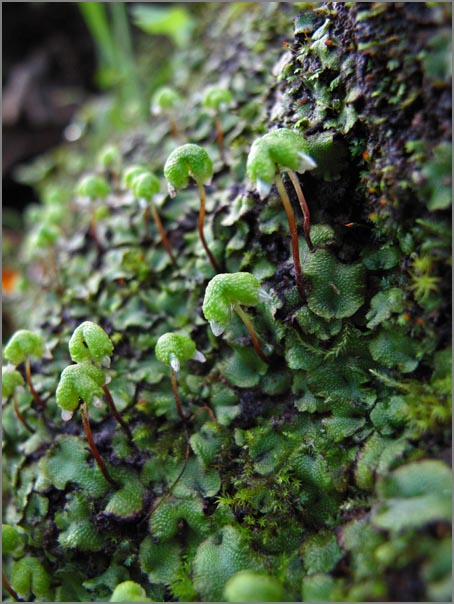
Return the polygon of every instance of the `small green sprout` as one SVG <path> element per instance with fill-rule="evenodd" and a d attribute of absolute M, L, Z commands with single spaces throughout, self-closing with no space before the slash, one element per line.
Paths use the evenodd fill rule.
<path fill-rule="evenodd" d="M 116 170 L 120 167 L 121 161 L 121 154 L 117 146 L 110 144 L 103 147 L 99 153 L 97 157 L 98 163 L 104 170 L 110 171 Z"/>
<path fill-rule="evenodd" d="M 200 200 L 200 209 L 198 223 L 198 231 L 203 246 L 212 265 L 217 273 L 220 269 L 214 257 L 210 251 L 206 242 L 203 230 L 205 217 L 206 195 L 204 184 L 210 184 L 213 174 L 213 164 L 207 152 L 199 146 L 194 144 L 186 144 L 179 147 L 171 153 L 166 162 L 164 168 L 164 174 L 168 182 L 169 193 L 171 197 L 175 196 L 178 189 L 185 188 L 188 186 L 190 178 L 194 180 L 198 188 Z"/>
<path fill-rule="evenodd" d="M 121 583 L 116 586 L 114 590 L 110 599 L 110 602 L 152 602 L 152 600 L 147 597 L 145 591 L 141 585 L 133 581 L 129 580 Z"/>
<path fill-rule="evenodd" d="M 107 333 L 98 325 L 90 321 L 85 321 L 77 327 L 70 338 L 68 346 L 71 358 L 74 362 L 79 363 L 85 361 L 93 361 L 98 362 L 108 367 L 110 366 L 110 357 L 113 351 L 113 345 Z"/>
<path fill-rule="evenodd" d="M 104 199 L 110 192 L 110 188 L 107 182 L 103 177 L 95 175 L 85 175 L 79 182 L 76 189 L 77 194 L 84 198 L 88 199 L 90 201 L 94 201 L 98 199 Z"/>
<path fill-rule="evenodd" d="M 192 359 L 204 363 L 206 359 L 202 353 L 196 349 L 196 343 L 189 337 L 181 334 L 171 333 L 165 333 L 159 338 L 155 348 L 155 352 L 157 359 L 171 367 L 174 371 L 179 372 L 181 363 Z"/>
<path fill-rule="evenodd" d="M 115 145 L 109 144 L 104 146 L 98 154 L 97 158 L 97 162 L 100 167 L 107 175 L 111 180 L 115 188 L 118 183 L 119 176 L 121 168 L 122 158 L 119 148 Z"/>
<path fill-rule="evenodd" d="M 34 432 L 32 428 L 20 410 L 17 400 L 16 393 L 16 389 L 22 387 L 24 384 L 24 380 L 21 374 L 10 365 L 6 367 L 2 367 L 2 398 L 7 401 L 12 397 L 14 409 L 16 415 L 19 420 L 30 433 Z"/>
<path fill-rule="evenodd" d="M 90 233 L 94 241 L 98 248 L 102 248 L 97 234 L 96 223 L 96 210 L 94 206 L 94 201 L 106 199 L 110 192 L 110 188 L 107 182 L 103 177 L 91 174 L 93 175 L 85 175 L 79 182 L 76 188 L 76 192 L 80 197 L 85 205 L 89 205 L 91 209 L 90 218 Z"/>
<path fill-rule="evenodd" d="M 205 362 L 205 357 L 201 352 L 197 350 L 195 342 L 187 335 L 172 333 L 168 332 L 160 336 L 155 347 L 155 354 L 157 359 L 170 367 L 172 387 L 179 417 L 186 423 L 187 419 L 183 412 L 177 385 L 176 374 L 180 369 L 181 364 L 189 360 L 195 360 L 201 362 Z M 214 419 L 213 412 L 207 406 L 201 408 L 206 408 Z"/>
<path fill-rule="evenodd" d="M 44 339 L 39 335 L 27 330 L 19 330 L 15 332 L 6 345 L 4 351 L 4 356 L 12 365 L 17 366 L 24 362 L 25 364 L 26 382 L 35 401 L 43 410 L 47 407 L 37 392 L 33 385 L 31 374 L 30 357 L 40 358 L 44 356 L 50 356 L 49 350 L 47 351 Z"/>
<path fill-rule="evenodd" d="M 274 180 L 286 212 L 292 243 L 292 250 L 297 286 L 302 298 L 304 294 L 297 229 L 292 206 L 280 174 L 280 170 L 287 171 L 294 187 L 301 207 L 304 219 L 304 233 L 309 249 L 314 249 L 310 237 L 310 212 L 302 191 L 296 172 L 300 173 L 316 168 L 316 163 L 307 153 L 307 146 L 302 136 L 295 131 L 287 129 L 274 129 L 253 143 L 247 161 L 247 175 L 256 186 L 260 197 L 262 200 L 269 194 Z"/>
<path fill-rule="evenodd" d="M 202 309 L 205 317 L 209 322 L 214 336 L 221 335 L 230 321 L 232 310 L 236 312 L 246 326 L 251 337 L 254 348 L 262 360 L 268 361 L 259 343 L 256 333 L 248 316 L 241 306 L 256 306 L 259 301 L 269 301 L 269 294 L 262 289 L 260 282 L 253 274 L 245 272 L 218 274 L 209 282 L 206 290 Z"/>
<path fill-rule="evenodd" d="M 70 338 L 68 346 L 71 359 L 75 362 L 81 364 L 93 362 L 109 367 L 113 348 L 112 341 L 105 331 L 98 325 L 90 321 L 85 321 L 77 327 Z M 105 378 L 103 378 L 101 398 L 103 393 L 105 394 L 110 408 L 113 415 L 129 437 L 131 436 L 129 428 L 120 415 L 116 407 L 112 396 L 108 388 Z M 86 396 L 79 395 L 84 401 L 91 402 L 84 397 Z M 66 411 L 74 411 L 77 405 L 73 409 L 67 408 Z M 96 370 L 99 367 L 94 366 Z M 92 379 L 96 379 L 94 375 Z"/>
<path fill-rule="evenodd" d="M 99 408 L 102 405 L 103 389 L 106 379 L 104 372 L 101 368 L 89 362 L 85 362 L 67 366 L 61 374 L 56 393 L 56 402 L 62 410 L 62 420 L 69 421 L 80 404 L 80 399 Z"/>
<path fill-rule="evenodd" d="M 166 115 L 169 121 L 171 133 L 174 138 L 179 138 L 179 129 L 175 117 L 175 113 L 182 100 L 179 94 L 172 88 L 165 86 L 163 86 L 154 93 L 151 103 L 151 112 L 155 115 Z"/>
<path fill-rule="evenodd" d="M 203 100 L 203 105 L 214 114 L 216 133 L 216 138 L 221 158 L 225 163 L 224 135 L 220 118 L 220 113 L 226 108 L 232 104 L 233 100 L 232 94 L 228 89 L 215 86 L 212 86 L 206 90 Z"/>
<path fill-rule="evenodd" d="M 163 244 L 173 263 L 176 267 L 176 259 L 159 215 L 154 199 L 155 195 L 160 192 L 160 183 L 158 178 L 150 171 L 140 166 L 132 166 L 124 176 L 124 182 L 131 190 L 135 198 L 138 200 L 140 207 L 144 209 L 144 219 L 148 233 L 149 216 L 150 210 Z"/>
<path fill-rule="evenodd" d="M 89 421 L 88 410 L 87 403 L 91 403 L 95 406 L 100 406 L 106 380 L 104 372 L 101 368 L 89 362 L 82 362 L 74 365 L 70 365 L 65 368 L 61 374 L 58 386 L 56 392 L 56 401 L 62 410 L 62 419 L 67 422 L 72 418 L 76 409 L 80 406 L 83 424 L 84 429 L 90 449 L 100 470 L 108 482 L 115 486 L 117 485 L 116 481 L 111 477 L 95 443 Z"/>

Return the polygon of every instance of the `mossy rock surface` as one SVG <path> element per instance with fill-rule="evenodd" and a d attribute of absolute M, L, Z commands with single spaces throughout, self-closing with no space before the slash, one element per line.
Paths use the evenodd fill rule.
<path fill-rule="evenodd" d="M 27 601 L 118 601 L 143 597 L 143 601 L 219 601 L 251 596 L 248 588 L 263 577 L 263 594 L 289 601 L 450 601 L 450 521 L 449 456 L 451 408 L 450 331 L 450 220 L 447 197 L 450 120 L 449 42 L 450 3 L 192 3 L 170 8 L 172 19 L 160 23 L 161 35 L 144 38 L 140 63 L 152 95 L 163 83 L 177 89 L 180 141 L 174 138 L 167 113 L 140 121 L 132 108 L 111 97 L 109 111 L 89 107 L 81 114 L 86 134 L 28 167 L 23 174 L 35 188 L 43 203 L 29 211 L 20 291 L 6 306 L 18 328 L 41 334 L 52 356 L 31 355 L 32 382 L 47 406 L 38 410 L 19 364 L 21 388 L 7 390 L 4 413 L 4 522 L 8 527 L 4 571 L 14 590 Z M 163 166 L 175 148 L 184 143 L 199 144 L 209 155 L 214 175 L 206 188 L 205 240 L 224 273 L 251 273 L 268 296 L 243 302 L 266 359 L 253 350 L 250 333 L 227 301 L 225 331 L 215 338 L 203 313 L 204 291 L 215 274 L 196 229 L 200 203 L 195 184 L 166 196 Z M 311 212 L 313 251 L 303 238 L 303 216 L 290 179 L 283 177 L 297 220 L 304 293 L 297 291 L 287 219 L 276 189 L 261 202 L 246 175 L 247 156 L 254 140 L 282 126 L 298 132 L 318 167 L 299 176 Z M 110 194 L 91 203 L 96 217 L 96 236 L 87 211 L 74 191 L 78 181 L 92 171 L 105 144 L 117 146 L 122 167 L 143 166 L 157 176 L 162 188 L 153 198 L 175 258 L 170 257 L 148 209 L 106 171 Z M 77 336 L 76 362 L 88 363 L 95 378 L 96 397 L 85 391 L 93 440 L 113 480 L 107 481 L 93 455 L 82 426 L 80 391 L 71 392 L 72 420 L 64 422 L 55 400 L 59 376 L 71 361 L 67 345 L 76 327 L 89 321 L 105 331 L 101 348 L 92 351 L 91 332 Z M 187 334 L 196 347 L 185 356 L 176 377 L 182 413 L 177 412 L 169 367 L 154 356 L 155 345 L 164 333 Z M 234 101 L 218 115 L 223 130 L 225 157 L 218 150 L 214 121 L 202 105 L 203 91 L 213 84 L 229 89 Z M 161 60 L 165 34 L 179 22 L 187 29 L 168 62 Z M 34 245 L 41 228 L 51 225 L 60 234 Z M 113 417 L 104 387 L 106 383 L 127 430 Z M 17 419 L 15 402 L 36 432 L 31 435 Z M 191 28 L 196 42 L 183 47 Z M 99 366 L 111 356 L 111 367 Z"/>

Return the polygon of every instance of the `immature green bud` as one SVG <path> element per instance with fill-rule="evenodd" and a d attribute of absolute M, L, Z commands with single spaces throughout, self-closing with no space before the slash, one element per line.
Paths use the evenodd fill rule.
<path fill-rule="evenodd" d="M 160 183 L 158 178 L 154 174 L 148 171 L 137 174 L 133 179 L 131 186 L 132 191 L 134 195 L 137 199 L 144 199 L 148 201 L 152 199 L 154 195 L 158 193 L 160 189 Z"/>
<path fill-rule="evenodd" d="M 307 153 L 307 144 L 302 135 L 293 130 L 285 129 L 274 129 L 253 143 L 247 161 L 247 174 L 251 181 L 255 183 L 261 199 L 265 198 L 271 190 L 277 168 L 284 170 L 292 170 L 300 173 L 316 168 L 316 163 Z"/>
<path fill-rule="evenodd" d="M 207 89 L 204 96 L 203 101 L 203 105 L 207 108 L 215 112 L 217 112 L 224 107 L 226 107 L 232 103 L 233 99 L 231 92 L 227 89 L 214 86 Z"/>
<path fill-rule="evenodd" d="M 199 184 L 210 184 L 213 174 L 213 164 L 207 152 L 199 146 L 194 144 L 186 144 L 179 147 L 171 153 L 166 162 L 164 168 L 164 174 L 168 182 L 169 193 L 173 198 L 177 190 L 188 186 L 190 177 Z"/>
<path fill-rule="evenodd" d="M 148 172 L 148 170 L 145 166 L 139 165 L 132 165 L 125 169 L 123 173 L 123 177 L 122 179 L 123 185 L 127 188 L 131 190 L 132 184 L 136 177 L 140 175 Z"/>
<path fill-rule="evenodd" d="M 173 89 L 165 86 L 158 89 L 154 94 L 152 98 L 151 105 L 151 110 L 153 114 L 158 115 L 165 113 L 172 110 L 176 108 L 181 101 L 180 95 Z"/>
<path fill-rule="evenodd" d="M 7 398 L 11 397 L 15 393 L 16 388 L 24 385 L 24 380 L 21 374 L 10 366 L 2 367 L 2 397 Z"/>
<path fill-rule="evenodd" d="M 220 335 L 225 329 L 231 318 L 231 311 L 234 305 L 238 304 L 246 306 L 255 306 L 261 299 L 268 295 L 261 290 L 260 282 L 252 273 L 242 272 L 234 273 L 218 274 L 209 282 L 206 290 L 202 309 L 205 317 L 209 322 L 214 335 Z"/>
<path fill-rule="evenodd" d="M 91 199 L 89 200 L 101 199 L 105 198 L 110 192 L 110 187 L 104 178 L 94 175 L 87 175 L 80 180 L 76 189 L 77 194 L 83 197 Z"/>
<path fill-rule="evenodd" d="M 116 586 L 113 592 L 111 597 L 110 602 L 151 602 L 153 601 L 146 597 L 146 593 L 140 584 L 133 581 L 128 580 L 121 583 Z"/>
<path fill-rule="evenodd" d="M 165 333 L 159 337 L 155 348 L 155 352 L 157 359 L 169 366 L 175 371 L 179 371 L 181 363 L 191 359 L 204 362 L 205 358 L 201 352 L 197 351 L 195 342 L 189 336 L 173 333 Z"/>
<path fill-rule="evenodd" d="M 113 145 L 107 145 L 103 147 L 98 155 L 98 161 L 101 167 L 105 169 L 108 169 L 119 165 L 121 161 L 121 154 L 117 146 Z"/>
<path fill-rule="evenodd" d="M 111 340 L 105 331 L 98 325 L 90 321 L 85 321 L 75 329 L 71 338 L 68 346 L 71 358 L 75 362 L 92 361 L 99 362 L 106 366 L 110 366 L 110 357 L 113 351 L 113 345 Z"/>
<path fill-rule="evenodd" d="M 67 366 L 62 372 L 56 392 L 56 401 L 62 410 L 62 420 L 67 421 L 72 418 L 73 413 L 79 406 L 80 399 L 87 403 L 94 403 L 97 407 L 103 394 L 102 386 L 106 383 L 105 375 L 102 369 L 88 362 L 85 362 Z"/>
<path fill-rule="evenodd" d="M 4 355 L 7 360 L 14 365 L 18 365 L 26 360 L 28 357 L 32 356 L 39 358 L 44 355 L 46 348 L 44 340 L 42 337 L 28 330 L 18 330 L 10 339 L 4 349 Z"/>

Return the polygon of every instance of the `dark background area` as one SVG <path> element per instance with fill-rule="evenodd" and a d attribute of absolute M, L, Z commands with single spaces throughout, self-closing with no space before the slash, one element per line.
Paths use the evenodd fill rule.
<path fill-rule="evenodd" d="M 2 175 L 3 206 L 20 211 L 29 203 L 37 200 L 33 189 L 16 181 L 14 175 L 17 166 L 36 157 L 62 142 L 64 130 L 74 113 L 89 95 L 97 91 L 95 82 L 96 60 L 93 42 L 76 3 L 62 3 L 2 2 L 3 66 L 2 84 L 3 88 L 2 120 L 3 126 Z"/>

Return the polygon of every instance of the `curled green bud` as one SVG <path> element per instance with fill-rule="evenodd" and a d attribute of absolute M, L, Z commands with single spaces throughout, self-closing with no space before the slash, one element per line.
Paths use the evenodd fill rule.
<path fill-rule="evenodd" d="M 250 273 L 244 272 L 233 273 L 218 274 L 209 282 L 206 290 L 203 305 L 203 313 L 205 317 L 209 322 L 214 335 L 220 335 L 225 329 L 231 318 L 231 311 L 235 305 L 255 306 L 263 296 L 268 294 L 262 293 L 260 283 L 256 277 Z"/>
<path fill-rule="evenodd" d="M 77 186 L 76 191 L 79 196 L 91 199 L 92 200 L 105 198 L 110 192 L 110 187 L 104 178 L 94 175 L 87 175 L 80 180 Z"/>
<path fill-rule="evenodd" d="M 264 574 L 255 572 L 248 570 L 244 570 L 238 572 L 229 579 L 226 584 L 224 590 L 224 597 L 226 602 L 283 602 L 287 601 L 287 595 L 281 584 L 275 579 Z"/>
<path fill-rule="evenodd" d="M 67 366 L 61 374 L 58 386 L 56 392 L 56 401 L 63 411 L 62 418 L 66 421 L 72 418 L 73 413 L 79 406 L 80 399 L 87 403 L 93 403 L 96 405 L 104 393 L 102 387 L 105 383 L 105 375 L 102 369 L 90 363 L 85 362 Z"/>
<path fill-rule="evenodd" d="M 68 345 L 69 351 L 71 358 L 74 362 L 94 361 L 99 362 L 106 366 L 110 366 L 110 357 L 113 351 L 113 345 L 111 340 L 105 331 L 98 325 L 90 321 L 85 321 L 74 330 Z"/>
<path fill-rule="evenodd" d="M 288 129 L 274 129 L 253 143 L 248 156 L 246 169 L 249 179 L 255 183 L 261 199 L 265 198 L 271 190 L 277 168 L 284 170 L 290 170 L 301 173 L 316 168 L 316 163 L 309 155 L 306 141 L 298 132 Z"/>
<path fill-rule="evenodd" d="M 119 165 L 121 161 L 121 154 L 117 146 L 113 145 L 105 145 L 101 150 L 98 155 L 97 159 L 100 166 L 105 169 L 108 169 Z"/>
<path fill-rule="evenodd" d="M 197 184 L 210 184 L 213 174 L 213 164 L 207 152 L 200 146 L 193 144 L 186 144 L 179 147 L 171 153 L 166 162 L 164 168 L 164 174 L 168 182 L 169 193 L 173 198 L 177 190 L 188 186 L 190 176 Z"/>
<path fill-rule="evenodd" d="M 231 92 L 228 89 L 215 86 L 212 86 L 206 90 L 203 100 L 203 105 L 207 108 L 215 112 L 217 112 L 224 107 L 226 107 L 232 103 L 233 99 Z"/>
<path fill-rule="evenodd" d="M 2 397 L 8 398 L 12 396 L 15 392 L 16 388 L 24 385 L 24 380 L 21 374 L 10 366 L 2 367 Z"/>
<path fill-rule="evenodd" d="M 148 172 L 148 170 L 145 166 L 139 165 L 132 165 L 125 169 L 123 173 L 123 177 L 122 180 L 123 184 L 126 188 L 131 189 L 133 181 L 136 177 L 140 175 Z"/>
<path fill-rule="evenodd" d="M 26 360 L 28 357 L 32 356 L 39 358 L 44 355 L 46 349 L 44 339 L 39 335 L 27 330 L 18 330 L 10 339 L 4 349 L 4 355 L 7 360 L 14 365 L 18 365 Z"/>
<path fill-rule="evenodd" d="M 133 178 L 131 186 L 132 191 L 134 195 L 137 199 L 144 199 L 148 201 L 152 199 L 154 195 L 158 193 L 160 189 L 160 184 L 159 180 L 151 171 L 145 171 L 138 174 Z"/>
<path fill-rule="evenodd" d="M 188 336 L 169 332 L 160 336 L 155 347 L 155 354 L 157 359 L 169 366 L 175 371 L 179 371 L 181 363 L 191 359 L 204 362 L 205 358 L 201 352 L 197 351 L 195 342 Z"/>
<path fill-rule="evenodd" d="M 146 597 L 146 593 L 140 584 L 133 581 L 128 580 L 121 583 L 116 586 L 113 592 L 111 597 L 110 602 L 152 602 L 152 600 Z"/>
<path fill-rule="evenodd" d="M 172 88 L 165 86 L 158 89 L 154 94 L 152 98 L 151 105 L 151 112 L 155 115 L 159 115 L 170 111 L 176 108 L 181 101 L 180 95 Z"/>

